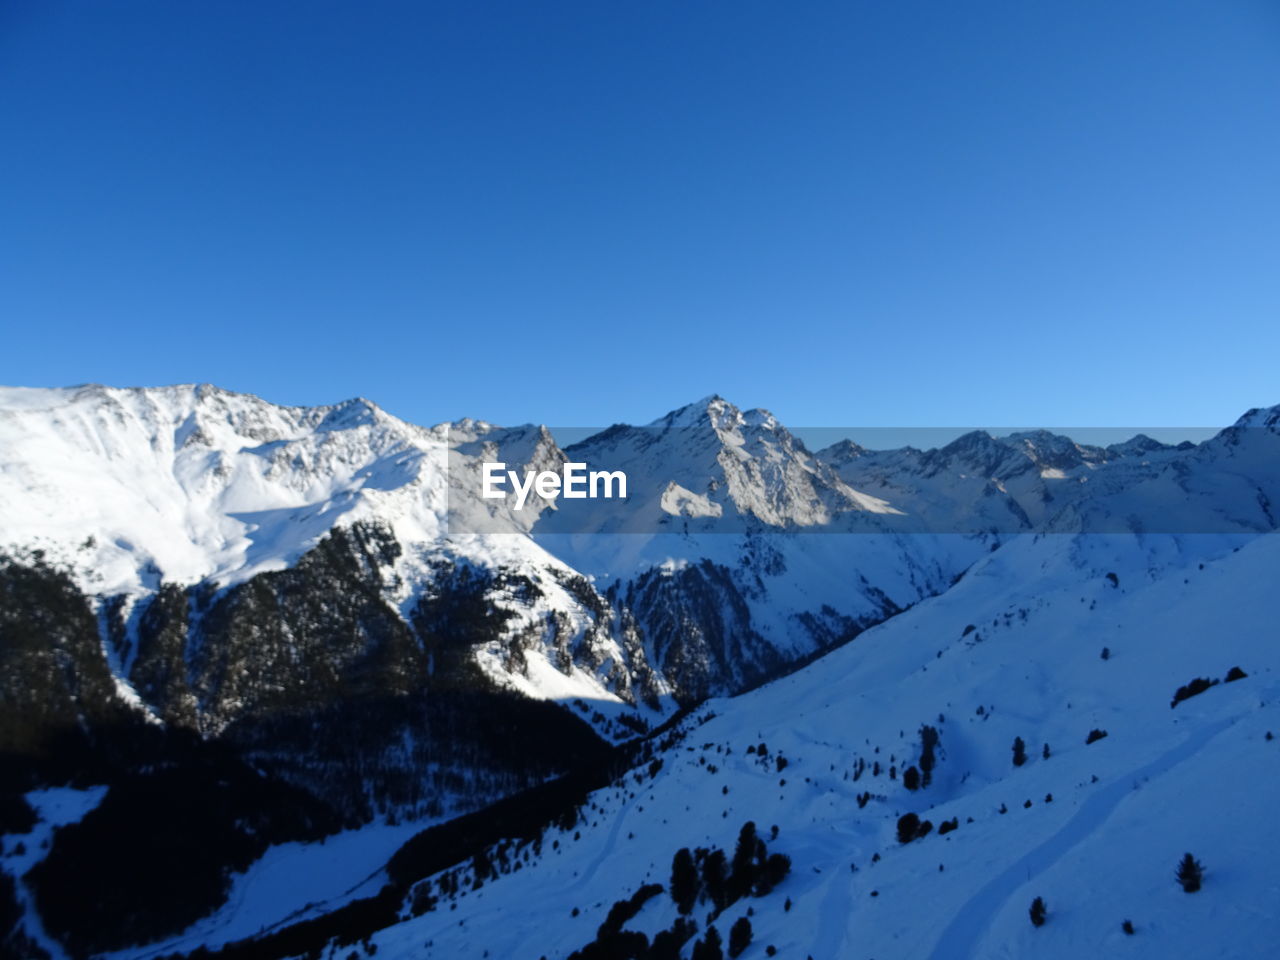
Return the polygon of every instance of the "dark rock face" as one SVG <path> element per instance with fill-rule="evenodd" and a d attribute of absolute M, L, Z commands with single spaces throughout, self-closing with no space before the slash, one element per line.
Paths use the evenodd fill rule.
<path fill-rule="evenodd" d="M 513 614 L 510 609 L 495 602 L 500 596 L 525 605 L 540 597 L 539 589 L 526 577 L 464 564 L 443 561 L 437 565 L 435 578 L 415 604 L 410 619 L 420 639 L 425 658 L 424 669 L 431 685 L 436 688 L 469 687 L 482 682 L 472 654 L 475 649 L 500 638 Z M 518 641 L 508 649 L 508 656 L 517 661 L 522 655 Z"/>
<path fill-rule="evenodd" d="M 139 620 L 137 632 L 137 653 L 132 666 L 129 679 L 142 699 L 154 708 L 158 716 L 166 723 L 193 729 L 199 726 L 198 705 L 190 684 L 186 658 L 187 638 L 190 627 L 188 591 L 173 584 L 164 584 L 146 607 Z"/>
<path fill-rule="evenodd" d="M 44 565 L 38 558 L 28 563 L 0 556 L 0 754 L 38 756 L 60 735 L 86 733 L 97 726 L 118 721 L 127 710 L 119 696 L 102 648 L 96 620 L 86 599 L 65 574 Z"/>
<path fill-rule="evenodd" d="M 370 525 L 336 529 L 290 569 L 257 576 L 218 595 L 205 584 L 184 589 L 170 583 L 162 586 L 138 619 L 136 654 L 128 677 L 141 697 L 166 722 L 216 735 L 230 723 L 286 711 L 318 709 L 348 698 L 405 694 L 419 687 L 425 660 L 413 633 L 381 596 L 384 574 L 400 549 L 386 532 Z"/>
<path fill-rule="evenodd" d="M 658 570 L 648 570 L 627 587 L 626 604 L 652 646 L 658 667 L 682 704 L 694 703 L 720 691 L 744 689 L 783 665 L 779 653 L 752 628 L 750 610 L 730 569 L 706 560 L 670 573 Z"/>
<path fill-rule="evenodd" d="M 406 624 L 381 596 L 385 573 L 400 549 L 387 532 L 371 525 L 335 529 L 291 569 L 257 576 L 219 596 L 199 617 L 189 637 L 187 658 L 203 730 L 214 733 L 232 721 L 323 708 L 342 701 L 403 695 L 421 686 L 424 663 L 423 651 Z"/>

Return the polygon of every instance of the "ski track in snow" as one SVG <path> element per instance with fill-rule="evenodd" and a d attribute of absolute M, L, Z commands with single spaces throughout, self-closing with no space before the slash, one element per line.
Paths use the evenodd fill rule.
<path fill-rule="evenodd" d="M 977 955 L 976 949 L 984 935 L 992 929 L 992 921 L 1014 894 L 1050 867 L 1075 846 L 1087 839 L 1104 823 L 1122 801 L 1134 791 L 1136 785 L 1167 772 L 1196 753 L 1207 743 L 1235 722 L 1235 717 L 1208 725 L 1153 761 L 1133 772 L 1121 775 L 1088 798 L 1066 824 L 1038 846 L 1009 866 L 960 907 L 955 916 L 941 933 L 930 955 L 932 960 L 959 960 Z M 839 953 L 826 953 L 834 957 Z"/>
<path fill-rule="evenodd" d="M 623 803 L 613 817 L 609 833 L 601 848 L 600 852 L 592 862 L 582 873 L 578 880 L 566 889 L 565 893 L 578 891 L 593 879 L 599 870 L 615 851 L 625 815 L 638 800 L 639 793 L 636 797 Z"/>
<path fill-rule="evenodd" d="M 818 925 L 815 938 L 808 953 L 814 957 L 826 957 L 835 958 L 845 956 L 849 930 L 849 908 L 853 901 L 852 891 L 856 873 L 851 870 L 840 870 L 834 863 L 831 868 L 834 874 L 822 903 L 821 915 L 829 921 Z M 848 840 L 852 838 L 852 832 L 842 831 Z"/>

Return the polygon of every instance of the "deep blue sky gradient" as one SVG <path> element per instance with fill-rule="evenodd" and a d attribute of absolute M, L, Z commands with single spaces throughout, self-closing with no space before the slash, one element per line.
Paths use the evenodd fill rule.
<path fill-rule="evenodd" d="M 35 385 L 210 382 L 288 403 L 321 403 L 364 394 L 406 419 L 427 423 L 464 416 L 566 424 L 640 423 L 713 391 L 797 425 L 1223 425 L 1250 406 L 1280 402 L 1280 6 L 1270 0 L 1079 0 L 1075 2 L 500 2 L 76 2 L 7 0 L 0 12 L 0 383 Z"/>

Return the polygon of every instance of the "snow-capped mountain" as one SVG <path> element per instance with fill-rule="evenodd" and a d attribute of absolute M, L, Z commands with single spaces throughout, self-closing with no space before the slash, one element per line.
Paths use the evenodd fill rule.
<path fill-rule="evenodd" d="M 480 497 L 479 464 L 498 459 L 515 469 L 554 469 L 567 458 L 545 427 L 501 428 L 474 420 L 417 428 L 360 399 L 331 407 L 291 408 L 205 386 L 129 390 L 93 386 L 63 390 L 8 390 L 1 394 L 0 546 L 39 551 L 71 569 L 78 585 L 110 615 L 112 665 L 123 687 L 131 688 L 147 612 L 170 584 L 208 598 L 295 564 L 333 531 L 363 524 L 388 542 L 378 550 L 376 589 L 407 624 L 447 570 L 463 567 L 517 575 L 531 581 L 521 597 L 491 596 L 510 615 L 475 653 L 484 670 L 505 684 L 535 696 L 649 705 L 663 713 L 675 702 L 740 688 L 944 586 L 977 553 L 976 549 L 928 553 L 892 541 L 800 550 L 740 535 L 698 544 L 661 522 L 681 481 L 707 493 L 709 502 L 768 531 L 823 522 L 837 509 L 884 509 L 846 486 L 763 411 L 744 414 L 718 398 L 674 412 L 654 428 L 617 428 L 578 447 L 573 454 L 631 470 L 634 494 L 623 508 L 568 528 L 569 500 L 522 509 Z M 620 526 L 649 532 L 622 545 L 606 537 L 565 537 L 558 532 L 608 533 Z M 636 611 L 604 596 L 593 583 L 635 596 Z M 812 565 L 830 566 L 827 576 L 786 574 L 789 563 Z M 848 574 L 851 557 L 869 573 Z M 797 632 L 796 617 L 815 625 Z M 673 618 L 688 627 L 671 633 Z"/>
<path fill-rule="evenodd" d="M 1222 770 L 1262 764 L 1271 682 L 1280 465 L 1280 407 L 1252 411 L 1204 444 L 1170 447 L 1143 437 L 1102 449 L 1045 432 L 967 435 L 938 450 L 869 451 L 850 440 L 815 454 L 770 415 L 709 397 L 641 427 L 618 425 L 566 447 L 544 426 L 501 427 L 471 420 L 418 428 L 364 401 L 297 409 L 206 386 L 0 390 L 0 763 L 17 793 L 0 805 L 0 909 L 15 903 L 17 955 L 153 957 L 253 937 L 225 957 L 330 955 L 354 936 L 396 956 L 689 956 L 696 943 L 751 923 L 755 954 L 940 958 L 1113 949 L 1120 919 L 1093 922 L 1117 897 L 1071 881 L 1084 868 L 1132 884 L 1132 920 L 1154 956 L 1174 949 L 1183 918 L 1137 861 L 1166 874 L 1186 846 L 1221 864 L 1247 944 L 1260 943 L 1267 915 L 1254 885 L 1272 834 L 1253 846 L 1217 828 L 1173 839 L 1175 798 L 1206 814 Z M 482 463 L 553 472 L 570 460 L 628 474 L 626 501 L 535 499 L 526 509 L 480 496 Z M 687 912 L 671 899 L 672 857 L 686 846 L 702 879 Z M 333 876 L 307 898 L 245 894 L 310 874 L 321 860 Z M 745 820 L 767 844 L 727 862 Z M 1022 915 L 1036 894 L 1050 903 L 1046 928 L 1032 928 Z M 896 839 L 904 813 L 934 823 L 929 835 Z M 121 886 L 110 865 L 124 858 L 153 865 Z M 391 848 L 440 820 L 384 864 L 356 851 Z M 203 823 L 200 841 L 175 824 L 178 809 Z M 717 886 L 714 848 L 725 851 L 729 893 Z M 1262 816 L 1247 797 L 1231 815 Z M 1007 761 L 1016 736 L 1030 759 Z"/>
<path fill-rule="evenodd" d="M 1250 410 L 1234 425 L 1202 444 L 1166 445 L 1139 434 L 1125 442 L 1102 447 L 1081 444 L 1047 431 L 1017 432 L 1001 438 L 973 430 L 939 449 L 870 451 L 846 439 L 818 452 L 817 457 L 831 465 L 843 480 L 896 506 L 895 528 L 923 532 L 968 532 L 1015 533 L 1035 531 L 1106 533 L 1197 533 L 1271 530 L 1276 524 L 1271 505 L 1277 496 L 1275 410 Z"/>
<path fill-rule="evenodd" d="M 565 530 L 603 532 L 730 532 L 806 528 L 829 525 L 841 514 L 858 512 L 890 514 L 896 512 L 888 503 L 862 494 L 843 482 L 829 466 L 815 457 L 766 410 L 741 411 L 716 395 L 672 412 L 647 426 L 615 426 L 569 448 L 569 453 L 583 461 L 625 471 L 633 492 L 623 509 L 596 501 L 565 501 L 555 513 L 540 518 L 539 532 Z M 581 515 L 594 509 L 598 519 Z"/>

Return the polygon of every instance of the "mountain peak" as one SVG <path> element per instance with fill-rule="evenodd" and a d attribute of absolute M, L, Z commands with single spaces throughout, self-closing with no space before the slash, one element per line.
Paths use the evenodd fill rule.
<path fill-rule="evenodd" d="M 816 457 L 837 467 L 866 455 L 868 450 L 850 439 L 845 438 L 817 452 Z"/>
<path fill-rule="evenodd" d="M 1280 428 L 1280 405 L 1264 408 L 1253 408 L 1245 412 L 1236 422 L 1233 426 L 1238 427 L 1267 428 L 1274 431 Z"/>
<path fill-rule="evenodd" d="M 1170 445 L 1158 441 L 1143 433 L 1139 433 L 1127 440 L 1119 443 L 1108 445 L 1106 449 L 1107 454 L 1112 457 L 1141 456 L 1154 451 L 1173 449 Z"/>
<path fill-rule="evenodd" d="M 697 426 L 710 422 L 713 426 L 718 426 L 727 420 L 735 420 L 741 417 L 741 410 L 717 394 L 712 394 L 670 412 L 652 422 L 649 426 L 660 427 L 688 427 Z"/>

